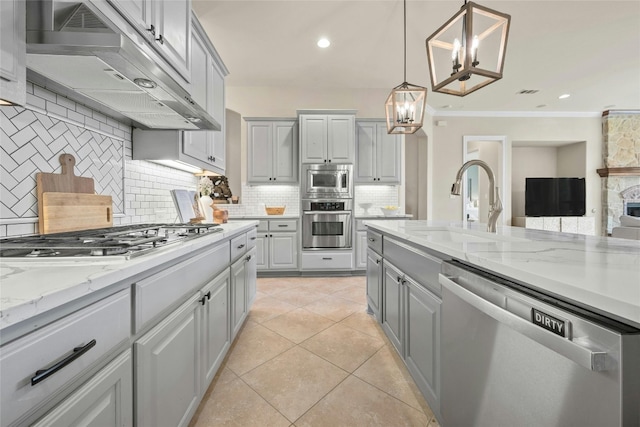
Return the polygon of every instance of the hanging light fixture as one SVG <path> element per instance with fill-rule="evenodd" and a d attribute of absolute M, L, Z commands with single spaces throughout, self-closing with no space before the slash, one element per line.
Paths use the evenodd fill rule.
<path fill-rule="evenodd" d="M 502 78 L 503 68 L 511 16 L 465 0 L 464 4 L 458 12 L 426 40 L 426 45 L 431 82 L 433 91 L 455 95 L 464 96 Z"/>
<path fill-rule="evenodd" d="M 427 88 L 407 83 L 406 74 L 406 0 L 404 0 L 404 79 L 403 83 L 393 89 L 387 99 L 385 104 L 387 128 L 388 134 L 412 134 L 422 127 L 426 102 Z"/>

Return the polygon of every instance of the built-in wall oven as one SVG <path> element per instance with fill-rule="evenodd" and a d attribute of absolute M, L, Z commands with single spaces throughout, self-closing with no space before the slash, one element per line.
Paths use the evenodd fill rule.
<path fill-rule="evenodd" d="M 353 165 L 341 164 L 303 164 L 302 169 L 302 199 L 353 199 L 353 194 L 352 186 L 353 180 Z"/>
<path fill-rule="evenodd" d="M 321 199 L 312 199 L 310 200 L 302 200 L 302 209 L 303 213 L 302 226 L 303 250 L 343 249 L 350 249 L 352 246 L 352 199 L 335 199 L 331 200 Z"/>

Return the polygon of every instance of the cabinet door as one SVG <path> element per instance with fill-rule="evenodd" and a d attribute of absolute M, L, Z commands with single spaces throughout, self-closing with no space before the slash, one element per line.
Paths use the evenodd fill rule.
<path fill-rule="evenodd" d="M 258 270 L 265 270 L 269 268 L 269 239 L 268 234 L 258 234 L 256 242 L 256 266 Z"/>
<path fill-rule="evenodd" d="M 356 231 L 356 269 L 362 269 L 366 268 L 367 264 L 367 250 L 368 246 L 367 241 L 367 231 Z"/>
<path fill-rule="evenodd" d="M 368 310 L 374 314 L 379 323 L 381 320 L 382 309 L 381 311 L 382 287 L 382 257 L 372 250 L 368 249 L 367 251 L 366 268 L 366 290 L 367 294 Z"/>
<path fill-rule="evenodd" d="M 272 137 L 273 127 L 270 122 L 248 122 L 247 127 L 248 161 L 248 183 L 262 183 L 272 181 L 273 175 L 272 164 L 273 166 L 273 144 Z"/>
<path fill-rule="evenodd" d="M 302 163 L 323 163 L 327 161 L 327 116 L 300 115 L 300 138 L 302 154 Z"/>
<path fill-rule="evenodd" d="M 246 274 L 247 298 L 247 312 L 249 311 L 255 299 L 257 291 L 257 248 L 252 248 L 247 254 Z"/>
<path fill-rule="evenodd" d="M 155 45 L 161 53 L 173 67 L 186 81 L 190 81 L 190 63 L 191 17 L 191 0 L 163 0 L 154 2 L 157 26 Z"/>
<path fill-rule="evenodd" d="M 231 325 L 231 336 L 233 341 L 241 327 L 246 316 L 246 261 L 244 257 L 242 257 L 231 266 L 231 304 L 232 308 Z"/>
<path fill-rule="evenodd" d="M 209 111 L 212 95 L 211 79 L 210 58 L 207 47 L 197 31 L 193 31 L 191 35 L 191 72 L 190 91 L 192 98 L 196 103 Z"/>
<path fill-rule="evenodd" d="M 226 165 L 226 132 L 225 89 L 224 75 L 212 58 L 210 67 L 211 67 L 210 79 L 211 77 L 210 87 L 208 111 L 212 116 L 221 126 L 221 131 L 211 131 L 211 136 L 212 140 L 210 148 L 211 150 L 212 162 L 214 166 L 224 172 Z"/>
<path fill-rule="evenodd" d="M 183 152 L 184 154 L 200 161 L 210 163 L 208 157 L 210 140 L 208 131 L 186 131 L 182 132 L 183 138 Z"/>
<path fill-rule="evenodd" d="M 187 426 L 197 407 L 200 395 L 200 292 L 198 292 L 134 344 L 136 381 L 136 426 Z"/>
<path fill-rule="evenodd" d="M 370 122 L 359 122 L 356 127 L 357 131 L 356 146 L 356 169 L 354 181 L 364 183 L 371 183 L 377 180 L 376 171 L 376 146 L 375 142 L 376 134 L 376 123 Z"/>
<path fill-rule="evenodd" d="M 297 127 L 294 121 L 288 122 L 274 122 L 273 125 L 273 178 L 278 182 L 294 183 L 298 181 L 298 144 Z"/>
<path fill-rule="evenodd" d="M 393 134 L 388 134 L 385 123 L 377 123 L 376 150 L 376 174 L 377 182 L 389 184 L 394 183 L 400 183 L 401 179 L 400 172 L 401 148 L 402 136 Z"/>
<path fill-rule="evenodd" d="M 152 24 L 154 24 L 152 18 L 152 8 L 155 3 L 151 0 L 109 0 L 121 14 L 144 35 L 150 38 L 154 35 L 147 29 L 150 29 Z"/>
<path fill-rule="evenodd" d="M 32 426 L 37 427 L 51 426 L 56 427 L 81 426 L 110 427 L 128 427 L 133 425 L 133 391 L 131 351 L 126 350 L 88 381 L 46 415 Z"/>
<path fill-rule="evenodd" d="M 23 106 L 26 102 L 26 58 L 25 35 L 25 2 L 16 0 L 2 0 L 0 3 L 0 44 L 1 51 L 0 72 L 0 99 Z"/>
<path fill-rule="evenodd" d="M 402 302 L 403 274 L 396 268 L 387 262 L 383 260 L 383 290 L 382 295 L 383 299 L 382 304 L 382 326 L 387 336 L 401 356 L 403 356 L 402 337 Z"/>
<path fill-rule="evenodd" d="M 201 393 L 204 393 L 213 379 L 226 354 L 231 342 L 230 331 L 230 274 L 228 268 L 224 272 L 219 275 L 202 290 L 205 300 L 201 310 L 202 314 L 203 346 L 202 358 L 203 358 L 205 380 L 202 386 Z"/>
<path fill-rule="evenodd" d="M 405 362 L 416 383 L 429 402 L 439 402 L 440 388 L 439 372 L 440 368 L 440 338 L 441 300 L 407 276 L 405 284 L 406 303 L 405 308 Z"/>
<path fill-rule="evenodd" d="M 327 119 L 328 123 L 327 152 L 329 162 L 338 163 L 353 163 L 355 157 L 354 153 L 355 149 L 355 118 L 351 115 L 329 115 Z"/>
<path fill-rule="evenodd" d="M 271 233 L 269 240 L 269 252 L 271 257 L 270 266 L 273 269 L 296 269 L 298 264 L 297 255 L 297 233 L 278 232 L 276 233 Z"/>

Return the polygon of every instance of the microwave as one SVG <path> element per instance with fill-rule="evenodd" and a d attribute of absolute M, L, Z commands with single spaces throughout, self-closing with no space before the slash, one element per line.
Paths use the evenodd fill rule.
<path fill-rule="evenodd" d="M 343 164 L 304 164 L 302 176 L 302 198 L 308 199 L 317 198 L 325 198 L 329 199 L 342 198 L 353 198 L 353 165 Z"/>

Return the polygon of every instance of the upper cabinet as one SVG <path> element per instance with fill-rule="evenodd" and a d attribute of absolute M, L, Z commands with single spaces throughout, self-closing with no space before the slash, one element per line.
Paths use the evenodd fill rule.
<path fill-rule="evenodd" d="M 354 163 L 355 155 L 355 111 L 348 114 L 299 114 L 302 163 Z"/>
<path fill-rule="evenodd" d="M 0 5 L 0 41 L 1 51 L 0 72 L 0 100 L 23 106 L 26 102 L 26 74 L 25 19 L 25 0 L 1 0 Z"/>
<path fill-rule="evenodd" d="M 386 122 L 382 121 L 357 120 L 356 125 L 356 170 L 354 179 L 356 183 L 379 184 L 399 184 L 401 180 L 400 168 L 402 135 L 391 135 L 387 133 Z"/>
<path fill-rule="evenodd" d="M 190 81 L 191 77 L 190 64 L 191 22 L 191 0 L 110 0 L 119 11 L 135 26 L 137 30 L 151 41 L 151 45 L 165 58 L 186 81 Z"/>
<path fill-rule="evenodd" d="M 297 123 L 295 119 L 277 119 L 247 118 L 248 176 L 246 181 L 250 184 L 275 184 L 280 183 L 289 184 L 298 182 L 298 134 Z"/>
<path fill-rule="evenodd" d="M 221 131 L 169 131 L 135 130 L 133 136 L 133 160 L 176 160 L 189 165 L 221 174 L 225 173 L 226 165 L 225 160 L 226 156 L 225 103 L 225 77 L 228 73 L 227 69 L 194 14 L 193 13 L 191 27 L 191 50 L 190 59 L 191 79 L 189 90 L 195 102 L 205 108 L 208 113 L 221 125 Z"/>

